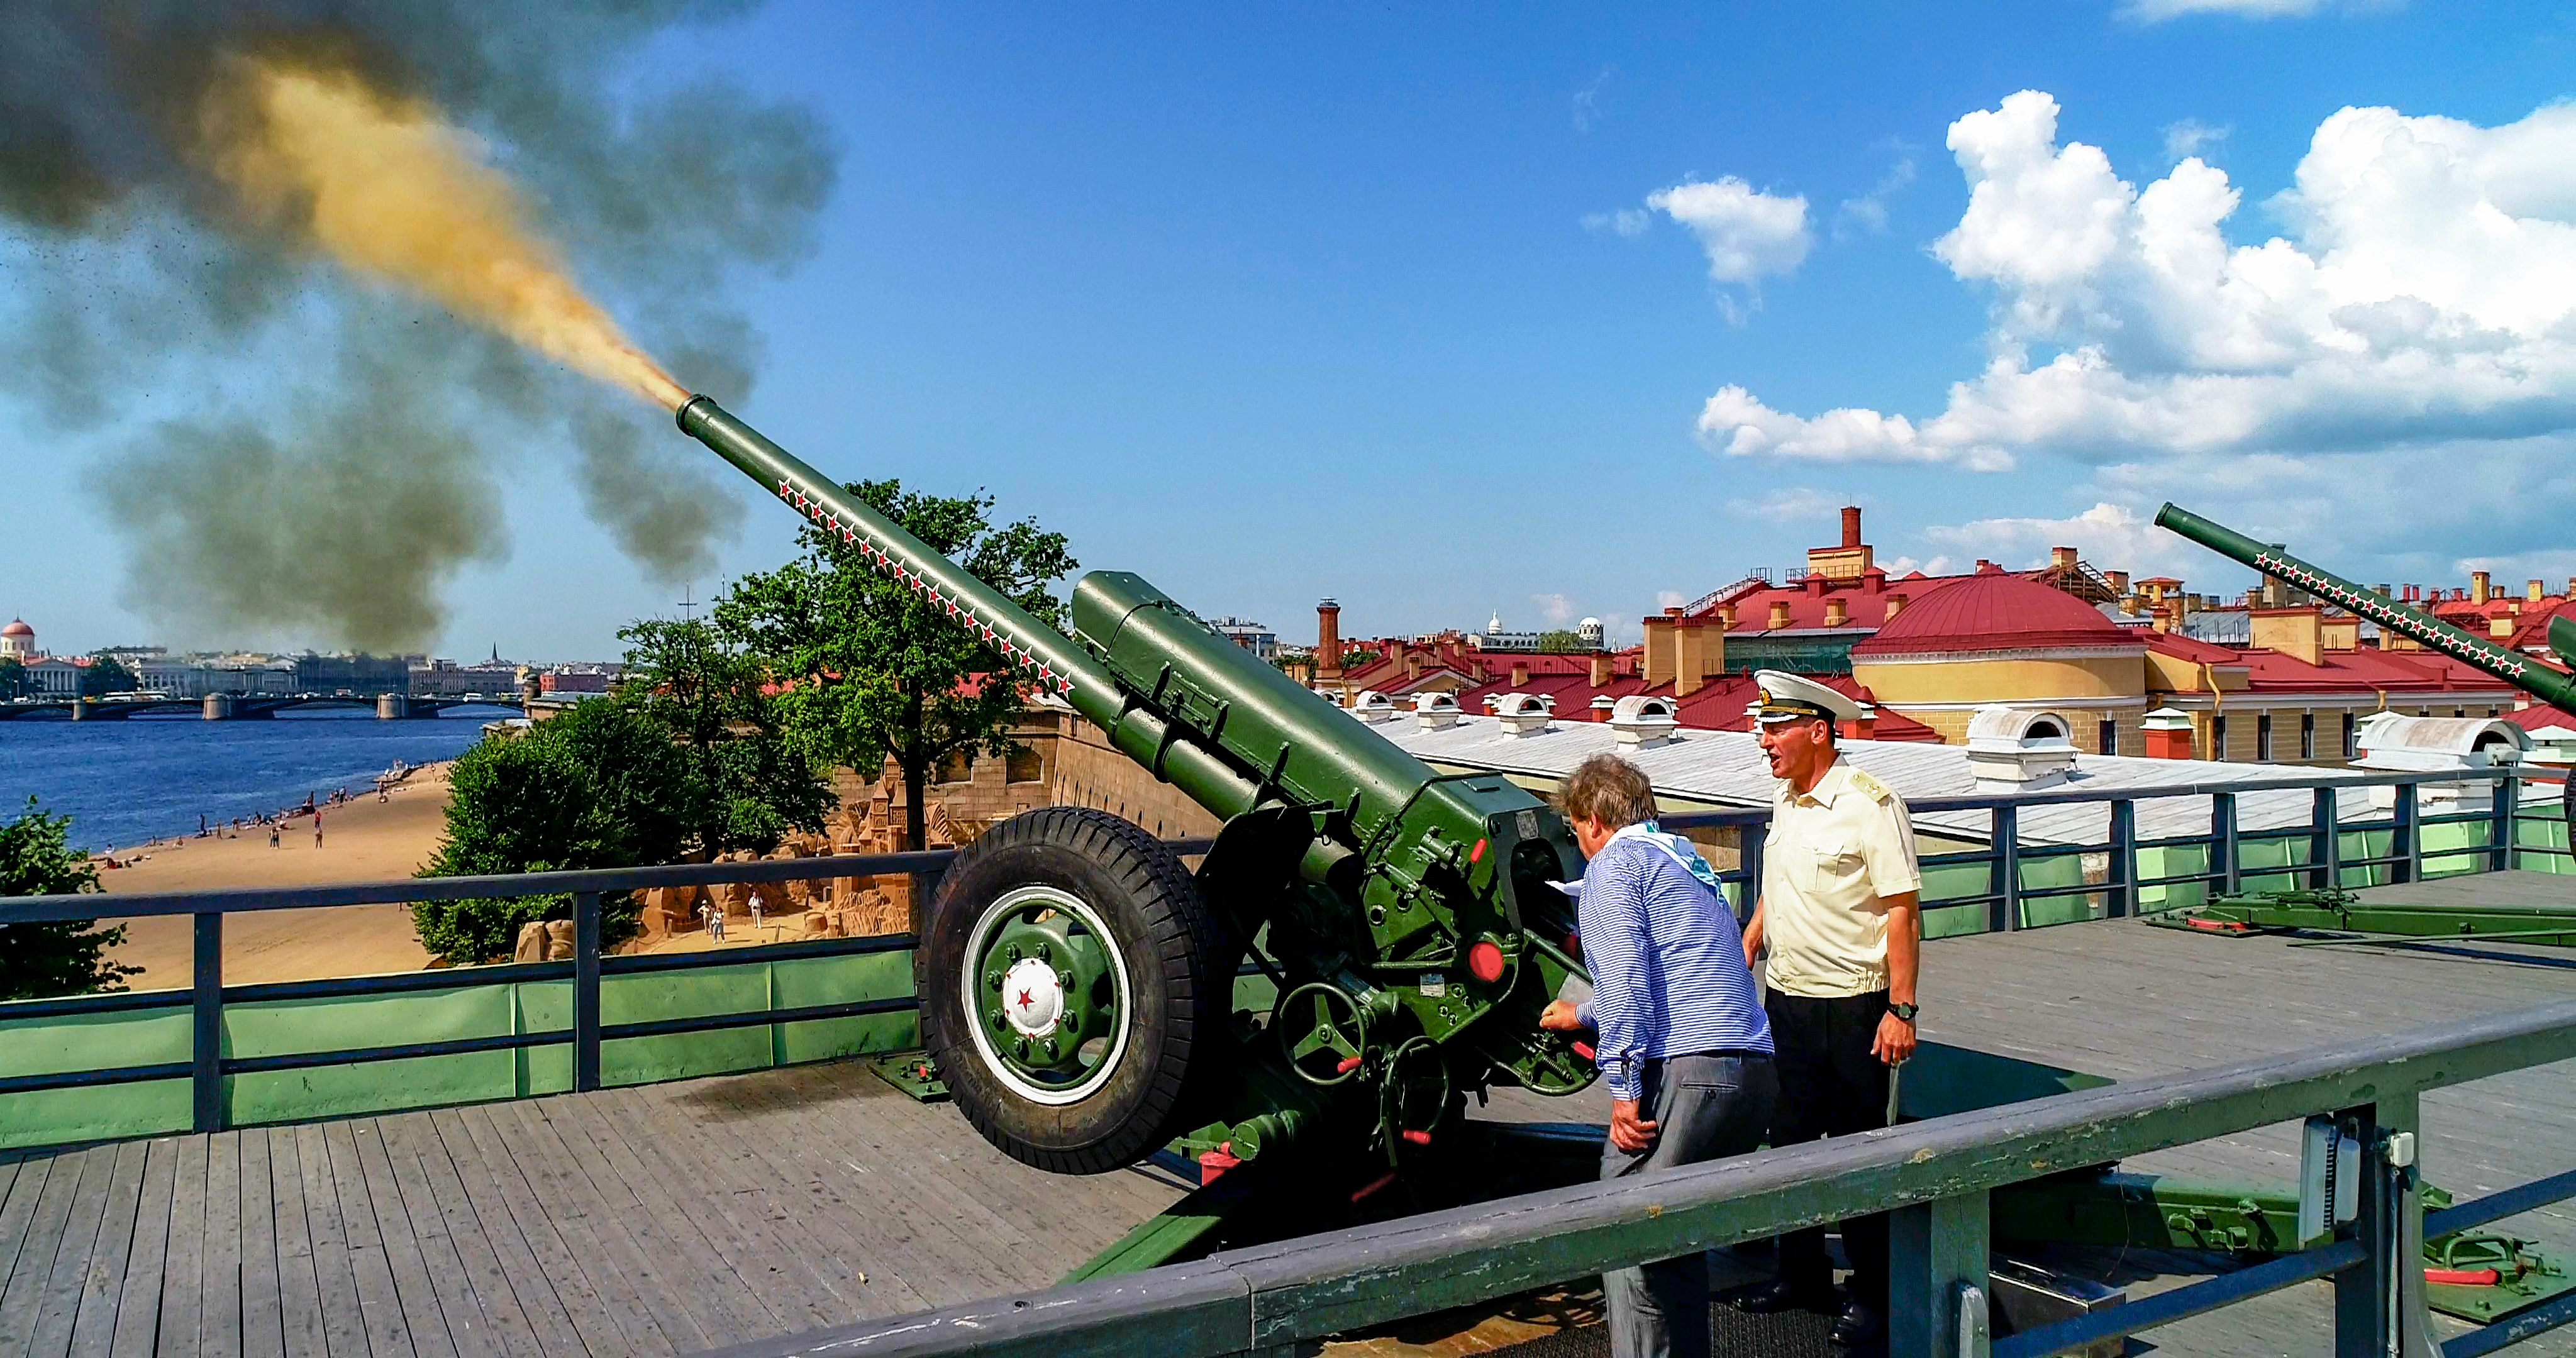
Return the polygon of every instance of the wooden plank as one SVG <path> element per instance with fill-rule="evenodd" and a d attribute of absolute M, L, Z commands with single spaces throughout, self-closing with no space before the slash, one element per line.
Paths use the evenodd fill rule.
<path fill-rule="evenodd" d="M 81 1175 L 52 1264 L 21 1333 L 16 1326 L 0 1325 L 0 1342 L 22 1345 L 25 1353 L 53 1355 L 67 1352 L 110 1198 L 116 1169 L 115 1147 L 97 1146 L 74 1153 Z"/>
<path fill-rule="evenodd" d="M 775 1202 L 767 1180 L 755 1181 L 744 1174 L 743 1157 L 728 1147 L 716 1148 L 697 1137 L 695 1125 L 656 1118 L 656 1110 L 624 1088 L 595 1095 L 588 1105 L 598 1117 L 630 1129 L 626 1142 L 635 1148 L 639 1165 L 676 1183 L 697 1182 L 701 1199 L 720 1216 L 739 1245 L 745 1265 L 764 1273 L 778 1290 L 787 1321 L 781 1328 L 793 1330 L 844 1321 L 856 1316 L 919 1308 L 919 1297 L 898 1279 L 887 1277 L 872 1303 L 868 1294 L 878 1279 L 853 1259 L 827 1259 L 814 1235 L 780 1230 L 785 1210 Z"/>
<path fill-rule="evenodd" d="M 452 1338 L 464 1355 L 546 1352 L 473 1216 L 471 1206 L 456 1196 L 454 1170 L 437 1143 L 426 1113 L 379 1118 L 377 1124 L 405 1205 L 434 1282 L 439 1286 Z"/>
<path fill-rule="evenodd" d="M 194 1139 L 162 1138 L 148 1143 L 135 1223 L 107 1351 L 116 1354 L 152 1354 L 156 1348 L 164 1267 L 167 1259 L 174 1204 L 177 1167 L 183 1149 Z"/>
<path fill-rule="evenodd" d="M 72 1208 L 86 1162 L 80 1152 L 66 1152 L 52 1166 L 37 1197 L 22 1246 L 5 1288 L 0 1290 L 0 1352 L 16 1352 L 30 1336 Z"/>
<path fill-rule="evenodd" d="M 727 1132 L 676 1110 L 663 1090 L 639 1088 L 618 1091 L 631 1105 L 646 1137 L 730 1179 L 738 1193 L 747 1194 L 784 1249 L 795 1256 L 829 1259 L 842 1293 L 858 1288 L 854 1314 L 891 1314 L 932 1305 L 928 1297 L 963 1290 L 934 1282 L 923 1288 L 906 1278 L 898 1264 L 915 1236 L 914 1228 L 886 1208 L 868 1215 L 817 1209 L 820 1200 L 804 1186 L 807 1176 L 798 1156 L 776 1150 L 776 1143 L 800 1140 L 804 1126 L 735 1128 Z"/>
<path fill-rule="evenodd" d="M 835 1172 L 845 1161 L 839 1147 L 828 1142 L 823 1128 L 812 1121 L 788 1124 L 792 1132 L 762 1125 L 740 1129 L 740 1151 L 774 1175 L 790 1199 L 793 1216 L 808 1230 L 843 1236 L 842 1257 L 872 1261 L 875 1266 L 863 1265 L 872 1277 L 896 1276 L 932 1306 L 952 1305 L 1004 1289 L 988 1277 L 989 1265 L 963 1254 L 964 1245 L 937 1209 L 892 1175 L 860 1192 L 847 1174 Z M 852 1242 L 843 1227 L 853 1229 L 865 1222 L 867 1244 Z"/>
<path fill-rule="evenodd" d="M 276 1209 L 269 1129 L 259 1128 L 235 1133 L 239 1157 L 240 1227 L 239 1268 L 240 1327 L 243 1352 L 257 1355 L 278 1354 L 285 1348 L 276 1228 Z"/>
<path fill-rule="evenodd" d="M 178 1141 L 173 1166 L 173 1193 L 168 1240 L 161 1276 L 158 1349 L 165 1353 L 197 1353 L 201 1312 L 201 1265 L 206 1213 L 205 1183 L 209 1152 L 207 1136 L 190 1136 Z"/>
<path fill-rule="evenodd" d="M 496 1127 L 508 1128 L 521 1165 L 539 1186 L 550 1218 L 572 1238 L 587 1243 L 580 1256 L 605 1265 L 591 1276 L 607 1297 L 622 1293 L 652 1319 L 656 1331 L 677 1350 L 689 1351 L 715 1342 L 697 1315 L 690 1290 L 703 1285 L 699 1277 L 661 1270 L 627 1233 L 616 1211 L 576 1163 L 577 1157 L 526 1102 L 486 1107 Z"/>
<path fill-rule="evenodd" d="M 638 1346 L 622 1334 L 618 1315 L 605 1304 L 536 1200 L 532 1186 L 512 1161 L 487 1159 L 482 1141 L 489 1133 L 488 1120 L 478 1127 L 463 1117 L 461 1109 L 433 1113 L 433 1120 L 477 1215 L 505 1265 L 512 1269 L 516 1293 L 535 1316 L 541 1303 L 551 1299 L 591 1353 L 608 1353 Z"/>
<path fill-rule="evenodd" d="M 678 1349 L 658 1311 L 646 1305 L 636 1288 L 636 1279 L 598 1238 L 582 1206 L 559 1187 L 557 1176 L 543 1153 L 517 1135 L 517 1120 L 501 1118 L 508 1106 L 479 1105 L 457 1110 L 458 1122 L 470 1129 L 483 1164 L 516 1175 L 509 1201 L 532 1245 L 542 1236 L 553 1244 L 551 1250 L 563 1271 L 553 1275 L 559 1290 L 576 1280 L 594 1301 L 583 1309 L 603 1312 L 622 1335 L 625 1346 L 635 1352 L 672 1353 Z"/>
<path fill-rule="evenodd" d="M 294 1127 L 267 1128 L 276 1255 L 275 1276 L 280 1327 L 280 1351 L 292 1358 L 328 1358 L 329 1344 L 325 1333 L 324 1304 L 317 1271 L 299 1142 Z"/>
<path fill-rule="evenodd" d="M 4 1291 L 27 1239 L 44 1186 L 59 1157 L 48 1155 L 20 1161 L 5 1200 L 0 1200 L 0 1291 Z"/>
<path fill-rule="evenodd" d="M 151 1143 L 134 1141 L 118 1144 L 111 1190 L 81 1289 L 82 1296 L 75 1322 L 59 1347 L 30 1350 L 78 1355 L 104 1353 L 112 1342 L 136 1236 L 140 1228 Z"/>
<path fill-rule="evenodd" d="M 417 1353 L 449 1356 L 489 1352 L 488 1335 L 467 1288 L 460 1291 L 453 1276 L 443 1283 L 435 1274 L 401 1191 L 396 1168 L 384 1145 L 384 1136 L 375 1118 L 353 1123 L 351 1133 L 407 1324 Z M 459 1331 L 469 1337 L 470 1349 L 458 1340 Z"/>
<path fill-rule="evenodd" d="M 404 1312 L 375 1205 L 371 1201 L 351 1122 L 327 1122 L 320 1126 L 329 1178 L 337 1203 L 340 1226 L 362 1318 L 365 1340 L 374 1358 L 417 1353 L 424 1337 L 411 1329 Z"/>
<path fill-rule="evenodd" d="M 651 1151 L 648 1138 L 627 1139 L 598 1109 L 599 1093 L 546 1099 L 540 1107 L 548 1122 L 584 1155 L 594 1178 L 611 1180 L 637 1203 L 636 1230 L 653 1232 L 660 1257 L 703 1261 L 709 1286 L 721 1297 L 732 1302 L 728 1342 L 768 1336 L 817 1322 L 798 1303 L 785 1268 L 767 1268 L 765 1248 L 758 1239 L 739 1232 L 711 1199 L 701 1172 L 664 1165 Z"/>
<path fill-rule="evenodd" d="M 309 1123 L 293 1129 L 299 1173 L 327 1355 L 331 1358 L 366 1358 L 370 1353 L 367 1322 L 340 1208 L 338 1191 L 322 1126 Z"/>
<path fill-rule="evenodd" d="M 201 1255 L 199 1352 L 211 1358 L 235 1358 L 243 1352 L 241 1329 L 241 1197 L 240 1132 L 209 1135 L 208 1150 L 205 1235 Z"/>

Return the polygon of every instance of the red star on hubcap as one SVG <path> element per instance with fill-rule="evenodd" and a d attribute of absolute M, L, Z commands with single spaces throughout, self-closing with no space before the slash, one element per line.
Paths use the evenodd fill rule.
<path fill-rule="evenodd" d="M 1017 1003 L 1022 1008 L 1033 1007 L 1033 999 L 1030 990 L 1023 989 L 1019 994 Z"/>

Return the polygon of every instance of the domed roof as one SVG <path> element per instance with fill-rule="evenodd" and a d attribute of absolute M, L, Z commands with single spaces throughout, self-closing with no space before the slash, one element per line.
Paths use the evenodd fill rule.
<path fill-rule="evenodd" d="M 0 637 L 33 637 L 34 629 L 22 620 L 14 619 L 9 623 L 0 627 Z"/>
<path fill-rule="evenodd" d="M 2137 643 L 2127 632 L 2091 606 L 2069 594 L 2021 575 L 1998 572 L 1967 577 L 1939 587 L 1908 606 L 1851 651 L 1856 658 L 1909 653 L 2110 647 Z"/>

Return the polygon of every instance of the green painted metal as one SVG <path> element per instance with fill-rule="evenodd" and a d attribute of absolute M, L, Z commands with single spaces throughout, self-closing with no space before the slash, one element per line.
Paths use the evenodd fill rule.
<path fill-rule="evenodd" d="M 2471 939 L 2554 946 L 2576 946 L 2576 909 L 2432 906 L 2380 901 L 2361 903 L 2350 891 L 2298 889 L 2222 896 L 2201 905 L 2157 913 L 2145 921 L 2152 925 L 2233 937 L 2314 932 L 2353 935 L 2353 939 L 2320 941 L 2453 940 Z"/>
<path fill-rule="evenodd" d="M 867 1058 L 866 1065 L 870 1072 L 918 1102 L 935 1102 L 949 1098 L 949 1089 L 926 1053 L 919 1048 Z"/>
<path fill-rule="evenodd" d="M 1356 1060 L 1350 1079 L 1325 1101 L 1272 1042 L 1248 1041 L 1228 1067 L 1237 1078 L 1208 1095 L 1220 1139 L 1278 1144 L 1287 1121 L 1344 1123 L 1395 1159 L 1403 1133 L 1452 1118 L 1457 1098 L 1500 1080 L 1558 1094 L 1584 1088 L 1595 1072 L 1566 1037 L 1537 1030 L 1536 1014 L 1580 968 L 1564 945 L 1575 929 L 1570 903 L 1544 884 L 1580 875 L 1580 857 L 1562 820 L 1537 796 L 1498 774 L 1441 774 L 1225 637 L 1152 585 L 1127 572 L 1091 572 L 1075 584 L 1069 637 L 1055 631 L 703 396 L 678 411 L 679 427 L 990 642 L 1025 681 L 1060 698 L 1107 734 L 1110 744 L 1226 822 L 1199 875 L 1204 891 L 1239 940 L 1259 937 L 1288 985 L 1330 987 L 1367 1018 Z M 1249 1074 L 1267 1068 L 1305 1087 L 1283 1101 L 1279 1084 Z"/>
<path fill-rule="evenodd" d="M 239 1059 L 567 1030 L 572 1022 L 570 980 L 479 982 L 474 968 L 459 968 L 450 987 L 383 993 L 229 1002 L 222 1008 L 221 1053 Z M 573 1087 L 569 1041 L 505 1050 L 226 1075 L 221 1082 L 223 1126 L 248 1126 L 561 1093 Z M 611 1024 L 790 1010 L 861 999 L 899 999 L 911 995 L 910 954 L 901 951 L 737 963 L 602 977 L 603 1018 Z M 915 1015 L 901 1012 L 610 1040 L 602 1044 L 603 1084 L 641 1084 L 898 1050 L 918 1045 Z M 10 1010 L 60 1002 L 0 1004 L 0 1078 L 190 1060 L 193 1016 L 187 1008 L 120 1008 L 13 1018 Z M 193 1112 L 188 1079 L 18 1092 L 0 1098 L 0 1150 L 188 1131 Z"/>
<path fill-rule="evenodd" d="M 2387 598 L 2279 550 L 2168 503 L 2159 510 L 2155 523 L 2243 564 L 2499 678 L 2543 700 L 2576 711 L 2576 678 L 2533 658 L 2493 644 L 2408 605 Z M 2576 650 L 2576 630 L 2563 619 L 2554 619 L 2548 634 L 2553 649 L 2564 659 Z"/>

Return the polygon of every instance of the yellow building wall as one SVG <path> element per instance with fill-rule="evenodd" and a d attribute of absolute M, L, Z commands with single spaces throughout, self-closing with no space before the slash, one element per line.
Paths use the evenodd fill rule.
<path fill-rule="evenodd" d="M 1886 663 L 1855 655 L 1854 678 L 1868 687 L 1880 703 L 1900 707 L 1907 703 L 2004 702 L 2048 701 L 2075 698 L 2131 698 L 2143 701 L 2146 689 L 2145 656 L 2133 655 L 2075 659 L 1984 658 Z"/>

